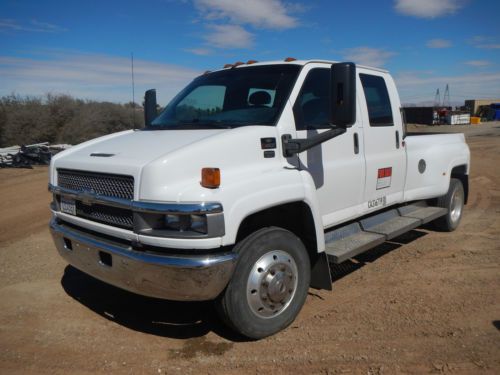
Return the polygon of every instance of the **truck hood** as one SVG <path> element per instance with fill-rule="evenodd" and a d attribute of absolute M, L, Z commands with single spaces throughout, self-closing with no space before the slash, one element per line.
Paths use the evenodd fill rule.
<path fill-rule="evenodd" d="M 269 158 L 265 157 L 261 138 L 279 139 L 277 127 L 268 126 L 246 126 L 232 129 L 129 131 L 110 135 L 78 145 L 57 155 L 51 160 L 51 182 L 57 186 L 57 176 L 56 169 L 63 168 L 133 176 L 135 181 L 134 190 L 134 199 L 152 201 L 184 201 L 188 202 L 205 201 L 221 201 L 224 189 L 234 184 L 244 184 L 249 176 L 261 176 L 267 169 L 283 170 L 278 141 Z M 219 189 L 207 189 L 200 185 L 201 170 L 205 167 L 219 168 L 224 181 Z"/>
<path fill-rule="evenodd" d="M 106 136 L 80 144 L 58 155 L 54 161 L 55 168 L 64 168 L 132 175 L 137 176 L 142 167 L 152 161 L 186 146 L 229 130 L 225 129 L 211 129 L 207 130 L 159 130 L 151 131 L 145 130 L 127 131 Z"/>

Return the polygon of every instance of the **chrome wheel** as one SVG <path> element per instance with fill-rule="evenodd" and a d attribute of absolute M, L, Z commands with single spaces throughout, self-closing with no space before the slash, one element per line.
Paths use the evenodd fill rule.
<path fill-rule="evenodd" d="M 289 326 L 299 313 L 306 299 L 310 281 L 311 264 L 307 250 L 300 239 L 290 231 L 277 227 L 266 227 L 255 231 L 236 244 L 233 251 L 239 255 L 231 280 L 223 293 L 217 301 L 218 312 L 226 323 L 237 332 L 249 338 L 258 339 L 271 335 Z"/>
<path fill-rule="evenodd" d="M 461 189 L 455 189 L 451 198 L 450 213 L 450 218 L 453 223 L 455 223 L 460 220 L 460 219 L 462 212 L 464 201 L 463 190 Z"/>
<path fill-rule="evenodd" d="M 251 310 L 254 314 L 261 318 L 269 318 L 277 316 L 281 313 L 288 307 L 294 296 L 297 288 L 298 280 L 298 270 L 295 260 L 286 252 L 279 250 L 273 250 L 260 257 L 251 270 L 248 278 L 247 287 L 247 300 Z"/>

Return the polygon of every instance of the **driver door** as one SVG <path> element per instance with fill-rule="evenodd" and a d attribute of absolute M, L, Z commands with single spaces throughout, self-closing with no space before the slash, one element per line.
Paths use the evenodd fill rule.
<path fill-rule="evenodd" d="M 299 154 L 300 168 L 309 171 L 314 181 L 324 226 L 328 227 L 357 216 L 360 211 L 364 196 L 365 168 L 365 161 L 362 147 L 363 143 L 363 133 L 359 120 L 343 134 Z M 293 108 L 297 133 L 297 138 L 307 138 L 326 131 L 331 128 L 329 124 L 330 76 L 330 69 L 325 67 L 312 67 L 308 73 Z"/>

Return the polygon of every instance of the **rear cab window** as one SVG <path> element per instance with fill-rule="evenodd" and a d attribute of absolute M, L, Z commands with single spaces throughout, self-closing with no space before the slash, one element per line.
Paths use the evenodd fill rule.
<path fill-rule="evenodd" d="M 247 99 L 247 106 L 259 106 L 273 107 L 275 99 L 276 94 L 276 90 L 269 89 L 263 88 L 255 88 L 251 87 L 249 91 Z"/>
<path fill-rule="evenodd" d="M 360 78 L 365 95 L 369 118 L 370 126 L 374 127 L 387 126 L 394 126 L 394 122 L 391 103 L 386 83 L 383 77 L 362 73 L 361 72 Z"/>

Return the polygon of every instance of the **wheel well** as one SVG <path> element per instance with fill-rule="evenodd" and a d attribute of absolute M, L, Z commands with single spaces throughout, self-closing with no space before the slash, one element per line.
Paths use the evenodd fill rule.
<path fill-rule="evenodd" d="M 455 178 L 460 180 L 462 183 L 464 190 L 464 204 L 467 204 L 468 199 L 469 187 L 468 175 L 466 174 L 467 170 L 467 169 L 466 165 L 461 165 L 453 168 L 451 172 L 451 178 Z"/>
<path fill-rule="evenodd" d="M 317 257 L 317 242 L 314 221 L 310 208 L 305 202 L 292 202 L 273 207 L 257 212 L 245 218 L 240 225 L 236 240 L 237 243 L 249 235 L 259 229 L 271 226 L 276 226 L 290 231 L 300 238 L 307 250 L 313 265 Z"/>

